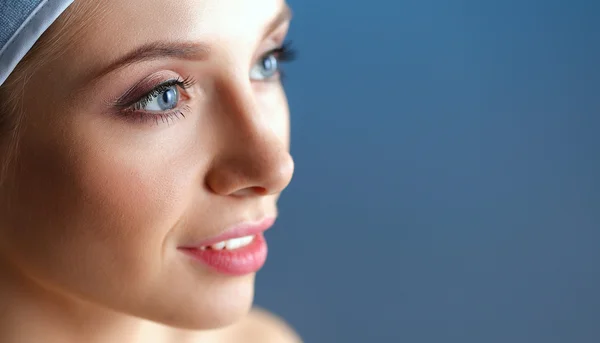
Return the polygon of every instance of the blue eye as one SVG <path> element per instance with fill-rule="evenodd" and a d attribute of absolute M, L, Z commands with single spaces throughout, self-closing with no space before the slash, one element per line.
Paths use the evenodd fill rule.
<path fill-rule="evenodd" d="M 189 108 L 186 104 L 189 94 L 185 90 L 191 87 L 195 84 L 195 80 L 190 77 L 183 79 L 172 79 L 164 82 L 156 86 L 151 90 L 147 92 L 136 100 L 127 100 L 128 93 L 137 93 L 138 91 L 134 88 L 129 91 L 115 102 L 115 106 L 120 108 L 119 113 L 127 117 L 138 118 L 143 121 L 147 119 L 155 119 L 158 125 L 159 121 L 166 122 L 175 117 L 185 117 L 183 112 Z M 134 116 L 130 115 L 137 114 Z"/>
<path fill-rule="evenodd" d="M 288 62 L 294 60 L 296 55 L 296 51 L 290 48 L 290 44 L 289 42 L 263 55 L 257 63 L 250 69 L 250 79 L 253 81 L 268 81 L 274 79 L 279 79 L 278 77 L 282 72 L 281 67 L 281 63 Z"/>
<path fill-rule="evenodd" d="M 166 88 L 158 90 L 152 94 L 150 94 L 143 104 L 140 104 L 140 109 L 148 111 L 157 111 L 155 112 L 165 111 L 173 109 L 177 106 L 179 102 L 180 96 L 179 90 L 177 85 L 173 85 Z"/>
<path fill-rule="evenodd" d="M 279 62 L 277 58 L 274 53 L 270 53 L 259 60 L 253 67 L 250 72 L 250 79 L 256 81 L 260 81 L 272 78 L 279 72 Z"/>

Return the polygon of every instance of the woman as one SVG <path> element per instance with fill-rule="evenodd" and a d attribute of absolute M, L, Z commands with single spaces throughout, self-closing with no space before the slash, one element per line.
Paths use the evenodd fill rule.
<path fill-rule="evenodd" d="M 255 272 L 263 265 L 267 251 L 262 232 L 271 227 L 277 215 L 276 201 L 292 177 L 294 165 L 289 153 L 289 121 L 287 104 L 280 80 L 279 64 L 293 57 L 284 41 L 290 20 L 290 9 L 280 0 L 181 0 L 177 1 L 117 0 L 33 1 L 3 0 L 0 27 L 0 104 L 2 176 L 0 198 L 0 342 L 162 342 L 293 342 L 299 339 L 283 322 L 265 312 L 251 312 Z"/>

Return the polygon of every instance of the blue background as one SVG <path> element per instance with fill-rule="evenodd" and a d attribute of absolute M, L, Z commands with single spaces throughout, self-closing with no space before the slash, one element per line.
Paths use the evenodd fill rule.
<path fill-rule="evenodd" d="M 600 2 L 593 0 L 482 0 L 462 1 L 428 0 L 386 1 L 290 0 L 295 16 L 290 36 L 299 52 L 299 60 L 288 66 L 286 86 L 292 111 L 292 152 L 296 162 L 296 177 L 281 199 L 281 218 L 267 235 L 270 242 L 270 259 L 258 278 L 256 302 L 285 317 L 308 342 L 491 342 L 600 343 Z"/>

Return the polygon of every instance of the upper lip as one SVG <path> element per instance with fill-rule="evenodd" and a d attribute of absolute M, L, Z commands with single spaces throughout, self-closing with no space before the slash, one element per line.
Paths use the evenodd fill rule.
<path fill-rule="evenodd" d="M 268 217 L 257 221 L 247 221 L 234 225 L 218 235 L 207 239 L 195 244 L 183 247 L 185 249 L 198 249 L 201 247 L 207 246 L 231 239 L 255 235 L 263 232 L 272 227 L 276 219 L 275 217 Z"/>

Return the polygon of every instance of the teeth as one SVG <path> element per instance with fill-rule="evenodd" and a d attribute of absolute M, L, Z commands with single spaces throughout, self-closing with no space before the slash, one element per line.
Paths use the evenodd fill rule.
<path fill-rule="evenodd" d="M 226 249 L 231 250 L 236 249 L 240 247 L 242 243 L 241 238 L 236 238 L 234 239 L 233 239 L 226 241 Z"/>
<path fill-rule="evenodd" d="M 240 238 L 242 241 L 242 242 L 241 246 L 245 246 L 250 244 L 253 241 L 254 237 L 255 236 L 248 236 Z"/>
<path fill-rule="evenodd" d="M 209 247 L 214 250 L 221 250 L 225 248 L 226 244 L 226 242 L 221 242 L 214 244 Z"/>
<path fill-rule="evenodd" d="M 201 250 L 205 250 L 209 248 L 213 250 L 232 250 L 240 248 L 249 245 L 253 240 L 255 236 L 244 236 L 246 237 L 235 238 L 217 243 L 206 247 L 201 247 Z"/>

